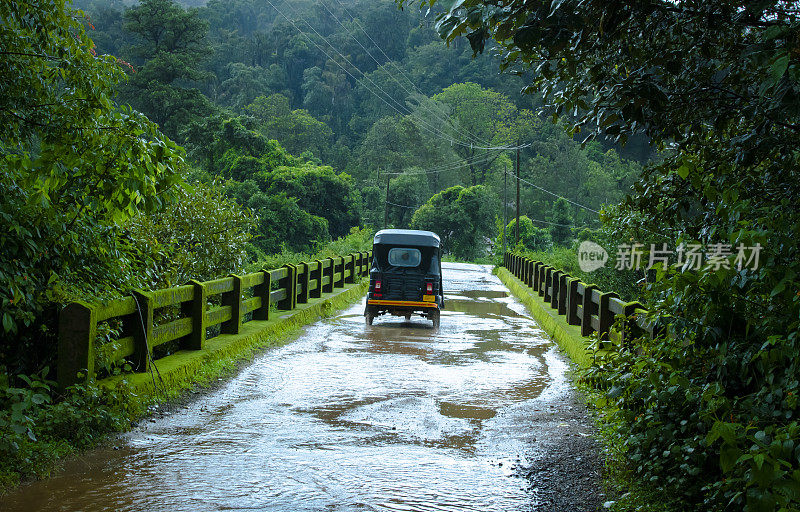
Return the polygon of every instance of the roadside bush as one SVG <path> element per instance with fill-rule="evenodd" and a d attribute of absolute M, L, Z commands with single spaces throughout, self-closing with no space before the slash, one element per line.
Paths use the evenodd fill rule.
<path fill-rule="evenodd" d="M 535 226 L 532 220 L 527 215 L 520 216 L 519 250 L 540 251 L 546 251 L 552 247 L 553 243 L 549 230 L 545 228 Z M 515 218 L 510 221 L 506 227 L 507 245 L 507 250 L 512 250 L 514 241 L 516 237 L 516 220 Z M 498 229 L 499 232 L 495 244 L 496 251 L 501 249 L 503 245 L 503 233 L 501 229 Z M 500 225 L 502 228 L 502 221 Z"/>
<path fill-rule="evenodd" d="M 272 254 L 261 253 L 259 258 L 246 266 L 246 272 L 255 272 L 265 269 L 275 269 L 287 264 L 291 264 L 347 254 L 371 250 L 374 231 L 368 228 L 353 227 L 348 235 L 318 247 L 318 251 L 309 253 L 289 251 L 285 248 L 280 252 Z"/>
<path fill-rule="evenodd" d="M 55 382 L 48 380 L 48 368 L 32 376 L 18 376 L 21 387 L 11 387 L 6 384 L 0 385 L 0 492 L 17 484 L 23 478 L 47 476 L 55 460 L 76 450 L 93 446 L 111 432 L 126 429 L 141 412 L 140 405 L 131 399 L 131 395 L 123 390 L 104 390 L 98 387 L 82 385 L 71 387 L 62 396 L 55 393 Z"/>
<path fill-rule="evenodd" d="M 132 267 L 141 287 L 151 289 L 164 288 L 184 284 L 190 279 L 209 280 L 241 270 L 246 260 L 245 248 L 251 237 L 251 232 L 255 226 L 255 219 L 252 213 L 226 197 L 217 184 L 197 184 L 183 186 L 176 193 L 175 200 L 154 213 L 136 215 L 123 227 L 120 235 L 128 261 L 121 264 Z"/>

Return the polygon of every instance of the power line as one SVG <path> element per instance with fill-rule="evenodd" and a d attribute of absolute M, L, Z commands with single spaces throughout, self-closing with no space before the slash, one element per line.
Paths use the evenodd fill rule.
<path fill-rule="evenodd" d="M 398 204 L 389 201 L 385 201 L 387 205 L 388 204 L 393 206 L 398 207 L 409 209 L 413 209 L 415 210 L 421 207 L 423 205 L 414 206 L 410 206 Z"/>
<path fill-rule="evenodd" d="M 412 113 L 408 107 L 403 105 L 393 97 L 386 92 L 360 69 L 356 66 L 345 56 L 326 38 L 322 35 L 307 21 L 301 18 L 304 23 L 321 39 L 349 65 L 356 70 L 379 91 L 402 109 L 406 109 L 406 112 L 401 111 L 372 89 L 368 87 L 358 78 L 309 37 L 303 30 L 270 0 L 266 0 L 274 9 L 312 44 L 323 53 L 349 76 L 357 82 L 361 83 L 369 91 L 396 112 L 401 115 L 408 115 Z M 523 146 L 478 146 L 471 143 L 467 143 L 453 139 L 439 129 L 428 124 L 421 120 L 417 120 L 421 127 L 435 135 L 440 137 L 454 144 L 473 149 L 483 149 L 487 150 L 496 149 L 514 149 L 518 147 L 528 147 L 530 144 Z M 296 16 L 297 12 L 291 4 L 287 4 Z"/>
<path fill-rule="evenodd" d="M 488 162 L 496 158 L 497 155 L 480 155 L 482 156 L 472 159 L 468 159 L 457 162 L 450 162 L 446 164 L 442 164 L 441 166 L 431 167 L 424 171 L 412 172 L 385 172 L 381 174 L 400 175 L 418 175 L 437 174 L 439 173 L 457 169 L 471 165 L 479 164 Z"/>
<path fill-rule="evenodd" d="M 402 109 L 407 109 L 407 111 L 401 111 L 370 87 L 341 64 L 335 58 L 316 42 L 270 0 L 266 1 L 305 38 L 335 64 L 354 80 L 362 85 L 372 94 L 400 115 L 409 115 L 411 111 L 386 92 L 348 59 L 326 38 L 319 33 L 307 20 L 300 18 L 307 26 L 349 65 L 356 70 L 379 91 L 387 98 L 395 103 Z M 440 130 L 425 123 L 420 121 L 420 127 L 452 143 L 462 145 L 464 144 L 449 137 Z M 297 11 L 289 4 L 287 4 L 294 14 L 297 15 Z"/>
<path fill-rule="evenodd" d="M 591 208 L 576 202 L 552 192 L 529 181 L 524 179 L 517 175 L 512 172 L 511 175 L 517 178 L 521 181 L 537 189 L 553 196 L 557 198 L 563 199 L 568 202 L 574 205 L 597 214 L 601 213 L 600 212 Z"/>
<path fill-rule="evenodd" d="M 409 115 L 412 111 L 406 107 L 385 91 L 345 56 L 326 38 L 322 35 L 306 20 L 298 16 L 309 28 L 349 65 L 360 73 L 372 86 L 402 109 L 407 109 L 403 112 L 393 105 L 367 85 L 336 60 L 333 56 L 320 46 L 292 20 L 286 16 L 284 12 L 277 8 L 271 0 L 266 1 L 302 35 L 312 44 L 340 68 L 349 76 L 362 85 L 371 93 L 400 115 Z M 452 143 L 464 146 L 473 147 L 473 145 L 464 143 L 451 138 L 439 129 L 419 120 L 420 126 L 434 135 L 438 136 Z M 291 4 L 287 4 L 294 14 L 299 15 Z"/>
<path fill-rule="evenodd" d="M 427 97 L 389 56 L 384 51 L 359 22 L 356 17 L 351 14 L 341 0 L 336 0 L 344 11 L 358 27 L 383 56 L 412 87 L 420 95 Z M 376 64 L 388 74 L 397 85 L 401 87 L 410 97 L 413 93 L 407 88 L 386 68 L 385 64 L 381 64 L 372 54 L 353 34 L 348 31 L 350 36 L 367 54 Z M 484 144 L 488 146 L 490 143 L 468 132 L 464 132 L 456 129 L 456 132 L 475 143 Z M 447 124 L 447 121 L 453 119 L 443 117 L 434 109 L 429 107 L 421 101 L 420 106 L 426 110 L 440 121 Z M 342 28 L 347 29 L 339 19 L 327 6 L 324 2 L 320 2 L 323 6 Z"/>

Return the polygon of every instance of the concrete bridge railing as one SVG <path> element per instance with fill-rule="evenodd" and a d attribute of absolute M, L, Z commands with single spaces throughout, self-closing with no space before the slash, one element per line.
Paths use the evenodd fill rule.
<path fill-rule="evenodd" d="M 593 284 L 586 284 L 579 279 L 539 261 L 535 261 L 514 253 L 505 253 L 503 266 L 526 285 L 531 288 L 560 315 L 564 315 L 566 322 L 570 325 L 580 326 L 582 336 L 588 336 L 598 332 L 600 340 L 623 345 L 646 332 L 651 337 L 662 333 L 663 327 L 647 320 L 647 312 L 639 302 L 624 302 L 613 292 L 603 292 Z M 613 328 L 618 314 L 625 318 L 620 331 Z"/>
<path fill-rule="evenodd" d="M 58 362 L 57 377 L 61 388 L 95 377 L 95 363 L 98 355 L 106 362 L 128 361 L 135 372 L 147 372 L 154 359 L 153 348 L 179 339 L 180 349 L 203 350 L 207 339 L 219 334 L 237 334 L 245 322 L 270 320 L 270 310 L 273 305 L 279 310 L 291 310 L 313 299 L 355 282 L 369 273 L 371 251 L 283 266 L 241 276 L 235 275 L 206 282 L 190 281 L 186 285 L 153 291 L 136 291 L 131 296 L 101 305 L 75 301 L 64 307 L 59 316 Z M 96 347 L 98 323 L 115 321 L 121 325 L 119 337 Z"/>

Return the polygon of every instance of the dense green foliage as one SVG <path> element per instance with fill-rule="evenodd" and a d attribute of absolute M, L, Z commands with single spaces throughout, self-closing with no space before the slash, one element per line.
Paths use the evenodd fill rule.
<path fill-rule="evenodd" d="M 598 127 L 604 133 L 621 140 L 641 132 L 673 150 L 666 160 L 647 169 L 634 194 L 604 218 L 619 240 L 653 240 L 671 245 L 702 243 L 707 257 L 723 251 L 696 271 L 685 265 L 661 270 L 647 288 L 648 307 L 671 324 L 668 336 L 640 341 L 636 349 L 597 363 L 591 377 L 605 387 L 617 438 L 633 473 L 662 492 L 678 510 L 797 510 L 800 505 L 800 433 L 797 398 L 800 369 L 800 312 L 798 238 L 799 225 L 797 168 L 800 163 L 800 62 L 798 58 L 800 19 L 795 2 L 659 1 L 632 3 L 593 1 L 531 2 L 516 0 L 502 4 L 469 0 L 452 3 L 439 19 L 438 30 L 448 40 L 464 33 L 478 52 L 490 36 L 501 46 L 505 65 L 532 70 L 530 92 L 540 92 L 553 112 L 576 114 L 574 129 Z M 738 245 L 763 248 L 758 265 L 738 265 Z"/>
<path fill-rule="evenodd" d="M 515 218 L 510 221 L 506 227 L 506 251 L 546 251 L 552 247 L 553 241 L 549 230 L 546 228 L 535 226 L 533 222 L 529 217 L 522 215 L 519 220 L 519 238 L 517 243 L 517 222 Z M 495 244 L 498 249 L 503 246 L 503 233 L 501 231 Z"/>
<path fill-rule="evenodd" d="M 40 369 L 48 364 L 52 331 L 52 321 L 42 323 L 43 314 L 52 319 L 52 311 L 70 287 L 96 288 L 95 283 L 119 280 L 118 247 L 110 233 L 115 223 L 121 223 L 138 212 L 152 212 L 172 196 L 182 155 L 177 147 L 159 133 L 155 125 L 140 114 L 113 105 L 114 86 L 124 75 L 113 57 L 97 57 L 81 23 L 60 1 L 32 10 L 26 2 L 4 2 L 0 8 L 0 39 L 3 51 L 0 55 L 0 145 L 2 149 L 0 183 L 4 192 L 0 198 L 0 319 L 0 365 L 13 371 Z"/>
<path fill-rule="evenodd" d="M 561 130 L 542 121 L 531 110 L 538 104 L 517 92 L 526 82 L 512 75 L 499 76 L 490 57 L 473 60 L 468 46 L 444 47 L 431 26 L 432 16 L 420 18 L 416 13 L 400 11 L 391 1 L 293 2 L 272 5 L 250 0 L 212 0 L 202 7 L 186 9 L 171 0 L 143 0 L 132 8 L 107 0 L 77 0 L 94 21 L 99 48 L 133 63 L 129 82 L 118 90 L 120 99 L 154 118 L 168 135 L 186 146 L 189 160 L 209 174 L 244 182 L 253 180 L 267 196 L 251 201 L 237 184 L 230 185 L 241 205 L 264 209 L 254 243 L 263 252 L 279 250 L 279 240 L 292 239 L 291 249 L 306 250 L 314 243 L 344 235 L 353 225 L 383 226 L 387 207 L 389 226 L 409 227 L 414 211 L 435 194 L 455 185 L 485 185 L 497 199 L 502 196 L 503 169 L 513 169 L 513 152 L 501 148 L 521 143 L 520 174 L 557 194 L 594 208 L 619 201 L 640 172 L 639 164 L 620 158 L 614 145 L 606 141 L 583 149 Z M 325 206 L 316 202 L 320 196 L 301 194 L 299 184 L 277 187 L 255 175 L 285 165 L 285 174 L 299 176 L 306 169 L 327 177 L 326 165 L 348 185 L 330 187 Z M 521 202 L 522 213 L 540 221 L 549 215 L 554 197 L 525 185 Z M 576 224 L 593 224 L 596 216 L 571 207 Z M 646 143 L 625 154 L 644 160 L 650 155 Z M 298 219 L 296 233 L 292 232 L 295 222 L 275 227 L 276 214 Z M 284 150 L 295 157 L 276 164 L 273 157 Z M 481 253 L 490 247 L 481 241 Z M 319 218 L 327 219 L 327 231 Z M 491 228 L 482 237 L 491 238 Z"/>

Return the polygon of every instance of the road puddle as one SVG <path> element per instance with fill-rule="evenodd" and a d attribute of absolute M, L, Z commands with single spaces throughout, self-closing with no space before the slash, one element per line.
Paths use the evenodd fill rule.
<path fill-rule="evenodd" d="M 564 386 L 564 364 L 557 364 L 553 346 L 485 266 L 445 264 L 446 308 L 437 332 L 425 318 L 379 317 L 368 327 L 361 316 L 363 305 L 354 306 L 340 316 L 311 325 L 296 342 L 263 354 L 223 386 L 162 417 L 148 419 L 109 446 L 73 459 L 53 478 L 26 486 L 2 500 L 2 510 L 50 511 L 97 510 L 136 511 L 261 510 L 292 511 L 509 511 L 533 509 L 531 492 L 513 469 L 526 460 L 532 434 L 525 424 L 526 411 L 546 407 L 554 386 Z"/>

